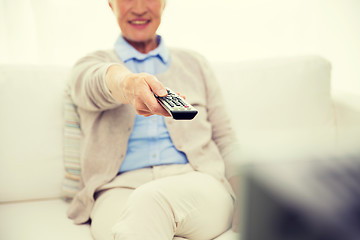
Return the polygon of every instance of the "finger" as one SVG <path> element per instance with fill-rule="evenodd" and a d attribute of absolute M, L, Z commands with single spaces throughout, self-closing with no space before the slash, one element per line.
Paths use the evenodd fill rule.
<path fill-rule="evenodd" d="M 171 114 L 167 111 L 164 109 L 164 111 L 161 115 L 165 117 L 171 117 Z"/>
<path fill-rule="evenodd" d="M 141 115 L 146 117 L 156 114 L 160 115 L 157 113 L 153 112 L 148 108 L 144 102 L 140 101 L 138 101 L 135 105 L 135 107 L 134 105 L 136 111 L 138 115 Z"/>
<path fill-rule="evenodd" d="M 158 96 L 165 96 L 167 95 L 167 91 L 160 81 L 154 76 L 146 74 L 145 75 L 141 75 L 143 76 L 146 83 L 146 87 L 143 90 L 141 95 L 140 96 L 140 101 L 144 104 L 144 108 L 150 112 L 151 114 L 155 114 L 159 115 L 166 116 L 166 117 L 171 116 L 158 102 L 153 93 L 154 93 Z M 143 110 L 145 109 L 140 109 Z"/>
<path fill-rule="evenodd" d="M 159 103 L 155 97 L 152 92 L 146 92 L 143 97 L 143 101 L 149 111 L 153 114 L 161 115 L 166 117 L 171 116 Z"/>
<path fill-rule="evenodd" d="M 133 105 L 133 106 L 137 113 L 139 113 L 150 112 L 150 111 L 143 101 L 140 99 L 138 99 Z"/>
<path fill-rule="evenodd" d="M 147 117 L 153 115 L 152 113 L 148 111 L 139 110 L 138 109 L 137 114 L 140 115 Z"/>
<path fill-rule="evenodd" d="M 171 115 L 164 109 L 163 109 L 164 111 L 159 112 L 159 111 L 155 113 L 156 112 L 153 112 L 148 109 L 146 110 L 136 110 L 137 114 L 140 115 L 147 117 L 155 114 L 158 115 L 160 115 L 166 117 L 171 117 Z"/>
<path fill-rule="evenodd" d="M 167 117 L 171 117 L 171 116 L 167 110 L 163 107 L 162 107 L 161 103 L 160 105 L 156 99 L 156 106 L 149 106 L 149 110 L 154 114 L 155 114 Z"/>
<path fill-rule="evenodd" d="M 146 79 L 146 81 L 148 84 L 152 92 L 156 94 L 158 96 L 163 97 L 167 95 L 167 91 L 165 87 L 163 85 L 155 76 L 151 76 Z"/>
<path fill-rule="evenodd" d="M 178 92 L 176 92 L 176 94 L 183 98 L 185 101 L 186 97 L 182 95 Z"/>
<path fill-rule="evenodd" d="M 145 116 L 149 116 L 155 114 L 167 117 L 171 116 L 158 102 L 154 95 L 150 90 L 151 89 L 146 89 L 148 90 L 143 91 L 141 95 L 137 98 L 133 104 L 134 109 L 136 110 L 137 114 Z"/>

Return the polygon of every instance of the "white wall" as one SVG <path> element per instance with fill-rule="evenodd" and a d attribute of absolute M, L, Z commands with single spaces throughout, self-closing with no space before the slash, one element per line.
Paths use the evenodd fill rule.
<path fill-rule="evenodd" d="M 163 17 L 163 22 L 159 30 L 168 45 L 184 47 L 197 50 L 211 60 L 220 60 L 233 61 L 293 55 L 316 54 L 331 60 L 333 67 L 333 88 L 360 94 L 360 0 L 167 0 L 168 4 Z M 0 63 L 71 64 L 86 53 L 99 49 L 111 48 L 119 32 L 117 25 L 105 0 L 0 0 Z"/>

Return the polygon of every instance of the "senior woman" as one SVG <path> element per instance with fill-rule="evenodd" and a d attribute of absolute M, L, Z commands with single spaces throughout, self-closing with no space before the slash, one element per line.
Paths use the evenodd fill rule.
<path fill-rule="evenodd" d="M 219 87 L 205 59 L 195 52 L 184 50 L 167 48 L 161 36 L 156 34 L 165 5 L 165 0 L 109 0 L 109 4 L 122 31 L 113 50 L 97 51 L 79 60 L 73 68 L 69 83 L 69 93 L 77 109 L 81 122 L 82 135 L 81 154 L 81 179 L 82 187 L 73 200 L 68 210 L 68 216 L 78 224 L 90 222 L 92 235 L 97 240 L 124 239 L 170 240 L 174 238 L 195 239 L 212 239 L 229 229 L 233 220 L 236 197 L 234 184 L 237 180 L 231 164 L 236 160 L 237 143 L 227 114 L 224 109 L 223 100 L 218 91 Z M 200 112 L 192 121 L 180 121 L 172 119 L 168 113 L 157 101 L 153 94 L 166 97 L 167 92 L 164 86 L 184 94 L 188 100 Z"/>

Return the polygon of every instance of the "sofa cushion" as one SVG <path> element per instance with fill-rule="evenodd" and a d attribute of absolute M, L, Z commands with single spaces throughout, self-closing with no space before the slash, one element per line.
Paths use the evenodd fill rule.
<path fill-rule="evenodd" d="M 62 140 L 63 133 L 62 106 L 64 87 L 69 67 L 52 66 L 18 65 L 14 66 L 2 65 L 0 69 L 0 157 L 1 164 L 0 173 L 0 202 L 57 197 L 61 195 L 61 184 L 64 174 Z"/>
<path fill-rule="evenodd" d="M 321 126 L 333 121 L 333 111 L 330 93 L 330 84 L 331 64 L 326 60 L 317 56 L 304 56 L 302 57 L 290 57 L 248 61 L 244 62 L 218 63 L 213 64 L 215 72 L 222 87 L 227 106 L 236 122 L 237 129 L 277 129 Z"/>
<path fill-rule="evenodd" d="M 78 225 L 73 224 L 71 220 L 67 218 L 65 214 L 69 204 L 59 199 L 55 200 L 37 201 L 17 203 L 0 204 L 0 233 L 1 239 L 12 240 L 49 240 L 47 239 L 56 240 L 74 239 L 79 240 L 89 240 L 93 239 L 91 236 L 89 226 L 88 224 Z M 213 240 L 238 240 L 239 236 L 230 230 Z"/>
<path fill-rule="evenodd" d="M 333 148 L 336 143 L 336 130 L 333 105 L 330 93 L 331 66 L 328 61 L 318 56 L 298 56 L 296 57 L 288 57 L 225 63 L 223 62 L 213 63 L 215 73 L 221 85 L 228 110 L 231 115 L 242 149 L 241 161 L 284 159 L 302 158 L 315 154 L 324 154 Z"/>
<path fill-rule="evenodd" d="M 67 239 L 88 240 L 92 240 L 88 225 L 75 225 L 65 214 L 69 204 L 60 199 L 55 200 L 37 201 L 17 203 L 0 204 L 0 231 L 1 239 L 12 240 L 31 240 L 35 239 L 40 240 L 62 240 Z"/>

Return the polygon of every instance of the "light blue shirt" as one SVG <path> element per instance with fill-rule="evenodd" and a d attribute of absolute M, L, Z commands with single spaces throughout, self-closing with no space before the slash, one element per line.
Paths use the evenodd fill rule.
<path fill-rule="evenodd" d="M 186 155 L 182 152 L 177 150 L 173 144 L 164 121 L 164 117 L 157 115 L 146 117 L 140 115 L 136 115 L 134 127 L 129 139 L 128 144 L 127 153 L 118 173 L 120 173 L 141 168 L 149 167 L 157 165 L 172 164 L 184 164 L 188 163 Z M 159 44 L 157 48 L 146 54 L 140 53 L 134 48 L 120 35 L 115 44 L 115 51 L 118 56 L 125 64 L 128 69 L 134 73 L 138 73 L 145 72 L 154 75 L 162 73 L 168 70 L 171 61 L 169 52 L 160 36 L 157 36 L 157 40 Z"/>

